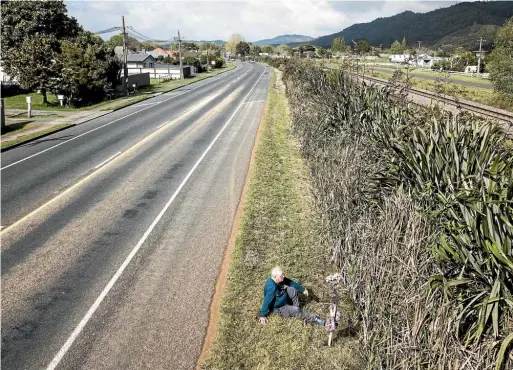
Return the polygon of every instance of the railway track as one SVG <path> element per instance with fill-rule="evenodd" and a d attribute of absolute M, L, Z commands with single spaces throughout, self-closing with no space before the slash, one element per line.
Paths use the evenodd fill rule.
<path fill-rule="evenodd" d="M 448 105 L 457 107 L 462 110 L 466 110 L 490 118 L 509 124 L 509 129 L 513 129 L 513 113 L 508 111 L 473 102 L 462 99 L 458 99 L 445 95 L 440 95 L 433 92 L 413 87 L 410 87 L 408 91 L 411 94 L 420 96 L 434 100 Z M 359 75 L 358 77 L 381 85 L 387 85 L 389 81 L 379 78 Z"/>

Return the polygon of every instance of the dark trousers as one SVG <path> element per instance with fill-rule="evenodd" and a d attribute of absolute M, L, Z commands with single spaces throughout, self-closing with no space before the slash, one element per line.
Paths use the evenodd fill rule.
<path fill-rule="evenodd" d="M 310 322 L 315 322 L 317 316 L 313 314 L 304 312 L 300 307 L 298 296 L 298 293 L 296 289 L 292 287 L 288 287 L 286 290 L 289 300 L 291 304 L 287 304 L 275 310 L 280 316 L 285 317 L 293 317 Z"/>

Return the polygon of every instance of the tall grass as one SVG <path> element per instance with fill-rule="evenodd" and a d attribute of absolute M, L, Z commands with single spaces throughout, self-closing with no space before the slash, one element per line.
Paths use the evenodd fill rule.
<path fill-rule="evenodd" d="M 512 343 L 513 321 L 513 152 L 501 127 L 471 115 L 452 116 L 440 111 L 427 112 L 414 109 L 392 88 L 380 88 L 357 81 L 342 70 L 326 70 L 304 61 L 280 61 L 288 93 L 295 132 L 299 136 L 302 150 L 308 161 L 314 181 L 317 207 L 323 221 L 326 245 L 331 249 L 333 260 L 341 269 L 344 287 L 355 302 L 360 313 L 357 318 L 364 352 L 370 369 L 436 368 L 440 369 L 483 368 L 511 369 L 513 365 Z"/>

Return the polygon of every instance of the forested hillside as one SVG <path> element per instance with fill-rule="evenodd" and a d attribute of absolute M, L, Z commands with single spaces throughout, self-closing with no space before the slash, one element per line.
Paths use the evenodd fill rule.
<path fill-rule="evenodd" d="M 333 39 L 337 37 L 343 37 L 348 41 L 352 40 L 365 39 L 375 46 L 381 45 L 385 48 L 389 48 L 394 40 L 401 40 L 405 36 L 409 46 L 417 45 L 417 41 L 422 41 L 425 46 L 439 46 L 443 44 L 452 44 L 456 46 L 463 46 L 470 49 L 479 45 L 477 38 L 483 36 L 487 41 L 484 47 L 491 46 L 496 29 L 508 19 L 513 16 L 513 2 L 507 1 L 494 1 L 492 2 L 466 2 L 424 13 L 416 13 L 409 11 L 390 17 L 377 19 L 372 22 L 352 25 L 340 32 L 315 39 L 312 43 L 317 46 L 330 47 Z"/>

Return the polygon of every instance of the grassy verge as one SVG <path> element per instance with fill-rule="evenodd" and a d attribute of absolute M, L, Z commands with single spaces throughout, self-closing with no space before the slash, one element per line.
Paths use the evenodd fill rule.
<path fill-rule="evenodd" d="M 35 132 L 25 135 L 18 137 L 12 140 L 4 141 L 1 144 L 1 148 L 2 150 L 21 143 L 31 140 L 35 138 L 40 137 L 67 127 L 72 126 L 71 124 L 60 124 L 51 127 L 47 129 Z"/>
<path fill-rule="evenodd" d="M 341 330 L 335 334 L 334 346 L 327 348 L 327 333 L 324 327 L 306 325 L 295 319 L 286 319 L 271 315 L 268 324 L 264 326 L 258 323 L 256 317 L 263 299 L 263 285 L 273 266 L 280 265 L 289 277 L 303 284 L 313 293 L 319 297 L 321 302 L 310 301 L 305 303 L 305 310 L 327 316 L 330 297 L 323 281 L 330 268 L 325 252 L 317 239 L 318 223 L 310 190 L 310 180 L 298 149 L 297 142 L 292 138 L 287 103 L 280 82 L 273 73 L 272 86 L 279 87 L 270 89 L 265 112 L 261 124 L 261 135 L 255 154 L 253 173 L 244 206 L 244 214 L 235 244 L 228 282 L 221 304 L 220 320 L 215 343 L 203 368 L 210 369 L 360 369 L 354 348 L 356 340 Z M 350 308 L 348 304 L 342 311 L 347 317 Z"/>
<path fill-rule="evenodd" d="M 103 111 L 115 111 L 144 100 L 148 99 L 152 97 L 151 95 L 141 95 L 143 96 L 138 96 L 132 99 L 127 100 L 122 102 L 118 104 L 107 108 L 101 109 Z"/>

